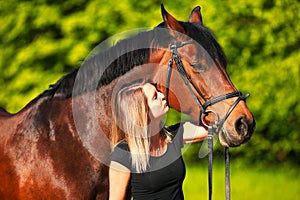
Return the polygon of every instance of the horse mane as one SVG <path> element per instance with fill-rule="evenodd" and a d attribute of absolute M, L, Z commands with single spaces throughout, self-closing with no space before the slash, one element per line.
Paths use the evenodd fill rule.
<path fill-rule="evenodd" d="M 148 62 L 151 48 L 153 50 L 159 46 L 165 48 L 167 48 L 171 40 L 171 37 L 163 22 L 152 30 L 140 33 L 135 36 L 120 41 L 115 45 L 103 52 L 99 52 L 84 62 L 83 65 L 60 79 L 47 90 L 40 94 L 37 98 L 48 96 L 52 97 L 55 95 L 60 95 L 66 98 L 83 93 L 83 92 L 92 91 L 100 87 L 108 84 L 118 77 L 123 75 L 132 69 L 136 66 L 139 66 Z M 227 63 L 225 55 L 222 49 L 215 39 L 211 31 L 201 24 L 190 23 L 186 22 L 180 22 L 187 32 L 187 35 L 203 46 L 203 47 L 209 54 L 217 65 L 222 67 L 226 67 Z M 74 85 L 75 81 L 80 84 Z"/>
<path fill-rule="evenodd" d="M 227 65 L 227 61 L 226 56 L 222 48 L 216 40 L 214 35 L 213 32 L 202 24 L 196 23 L 180 22 L 187 31 L 187 35 L 199 43 L 207 52 L 213 60 L 218 67 L 226 69 Z"/>
<path fill-rule="evenodd" d="M 135 36 L 120 41 L 115 45 L 105 51 L 99 52 L 84 62 L 81 67 L 76 69 L 63 77 L 54 84 L 49 86 L 51 87 L 42 93 L 39 97 L 61 95 L 67 98 L 73 95 L 77 95 L 85 92 L 94 90 L 97 88 L 108 84 L 118 77 L 121 76 L 136 66 L 139 66 L 148 62 L 150 54 L 150 49 L 155 48 L 160 44 L 160 46 L 166 46 L 167 44 L 164 39 L 155 36 L 157 33 L 157 29 L 152 29 L 154 30 L 139 33 Z M 74 85 L 75 81 L 79 83 L 85 83 L 83 84 L 78 84 Z"/>

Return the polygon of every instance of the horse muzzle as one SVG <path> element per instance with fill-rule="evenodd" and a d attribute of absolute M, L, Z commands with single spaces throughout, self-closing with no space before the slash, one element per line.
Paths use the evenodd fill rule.
<path fill-rule="evenodd" d="M 231 147 L 236 147 L 241 145 L 249 141 L 255 129 L 256 125 L 255 119 L 252 116 L 252 120 L 247 119 L 245 116 L 240 116 L 234 123 L 234 130 L 227 128 L 226 124 L 224 124 L 224 127 L 220 130 L 219 135 L 220 142 L 222 146 Z"/>

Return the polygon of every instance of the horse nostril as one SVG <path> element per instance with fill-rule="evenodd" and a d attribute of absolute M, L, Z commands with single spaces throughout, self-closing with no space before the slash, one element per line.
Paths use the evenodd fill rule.
<path fill-rule="evenodd" d="M 239 134 L 244 136 L 247 135 L 248 131 L 248 126 L 247 119 L 245 117 L 241 117 L 237 120 L 236 120 L 235 124 L 235 128 L 238 134 L 239 132 Z"/>

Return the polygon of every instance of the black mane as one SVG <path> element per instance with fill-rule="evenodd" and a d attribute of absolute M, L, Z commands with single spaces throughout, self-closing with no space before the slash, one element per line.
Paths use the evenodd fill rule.
<path fill-rule="evenodd" d="M 64 97 L 70 97 L 88 91 L 92 91 L 101 86 L 106 85 L 118 77 L 123 75 L 136 66 L 144 64 L 148 62 L 151 49 L 155 49 L 159 46 L 165 48 L 167 47 L 171 40 L 171 36 L 162 23 L 152 30 L 140 33 L 133 37 L 122 40 L 114 46 L 103 52 L 99 53 L 85 61 L 81 67 L 63 77 L 59 80 L 47 90 L 38 97 L 60 95 Z M 215 39 L 209 29 L 199 24 L 180 22 L 187 32 L 189 36 L 203 46 L 218 66 L 226 67 L 227 64 L 225 55 L 222 49 Z M 74 84 L 76 79 L 76 84 Z"/>
<path fill-rule="evenodd" d="M 136 66 L 138 66 L 148 62 L 150 53 L 150 45 L 153 39 L 153 31 L 139 33 L 139 34 L 134 37 L 122 40 L 112 47 L 105 51 L 96 53 L 96 54 L 85 61 L 84 62 L 81 67 L 76 69 L 59 80 L 47 90 L 39 96 L 48 96 L 61 95 L 65 97 L 69 97 L 73 95 L 77 95 L 87 91 L 91 91 L 101 86 L 109 84 L 113 80 L 129 71 Z M 146 48 L 139 48 L 144 47 Z"/>
<path fill-rule="evenodd" d="M 206 50 L 217 66 L 221 67 L 226 68 L 227 64 L 227 60 L 225 54 L 223 50 L 217 41 L 215 40 L 214 35 L 209 29 L 204 26 L 199 24 L 189 23 L 182 23 L 183 27 L 188 31 L 187 35 L 196 41 Z"/>

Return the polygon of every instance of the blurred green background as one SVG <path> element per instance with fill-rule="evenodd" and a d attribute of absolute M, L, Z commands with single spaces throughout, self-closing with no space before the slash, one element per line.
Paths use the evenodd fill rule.
<path fill-rule="evenodd" d="M 299 67 L 300 55 L 300 11 L 300 3 L 296 0 L 204 0 L 200 1 L 174 0 L 127 0 L 117 1 L 97 0 L 93 1 L 83 0 L 40 0 L 30 1 L 12 0 L 8 1 L 0 0 L 0 36 L 1 40 L 0 49 L 0 106 L 13 113 L 17 112 L 31 100 L 37 96 L 63 76 L 79 66 L 91 50 L 103 40 L 120 32 L 138 28 L 153 27 L 161 22 L 160 4 L 163 3 L 168 11 L 179 20 L 186 21 L 192 9 L 199 4 L 202 8 L 203 23 L 212 30 L 228 57 L 228 73 L 236 87 L 243 92 L 250 92 L 251 96 L 246 102 L 256 118 L 257 126 L 256 130 L 250 142 L 238 148 L 231 149 L 232 161 L 232 199 L 293 199 L 300 195 L 300 177 L 299 173 L 300 161 L 300 91 L 300 71 Z M 187 199 L 207 199 L 207 178 L 206 171 L 207 160 L 197 158 L 201 143 L 189 146 L 184 154 L 188 167 L 187 177 L 184 187 Z M 214 198 L 219 199 L 224 199 L 224 179 L 222 163 L 223 155 L 222 148 L 216 144 L 214 174 Z M 178 115 L 174 115 L 174 120 L 178 120 Z"/>

